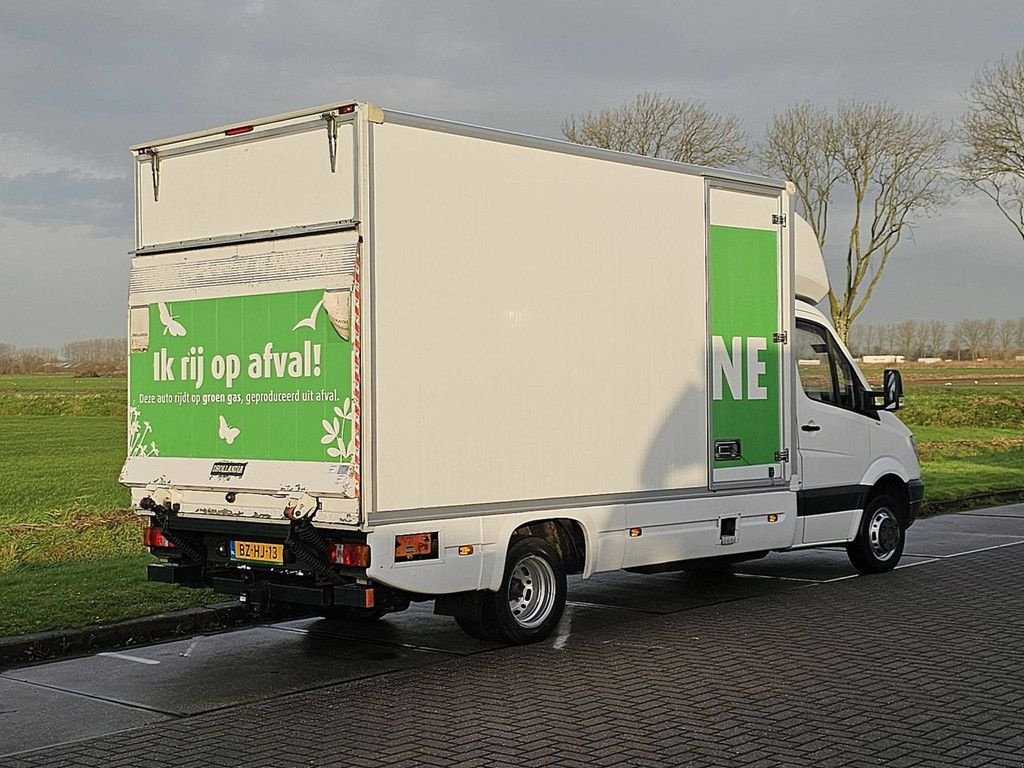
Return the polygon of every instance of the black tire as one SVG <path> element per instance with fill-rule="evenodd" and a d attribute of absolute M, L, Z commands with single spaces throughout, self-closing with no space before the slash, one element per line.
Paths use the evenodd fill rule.
<path fill-rule="evenodd" d="M 905 513 L 899 502 L 891 496 L 880 495 L 873 498 L 867 505 L 863 513 L 857 536 L 846 548 L 849 559 L 856 569 L 862 573 L 880 573 L 892 570 L 899 562 L 903 553 L 906 538 Z"/>
<path fill-rule="evenodd" d="M 498 593 L 487 593 L 484 600 L 483 618 L 486 629 L 497 629 L 499 637 L 512 644 L 527 644 L 541 641 L 548 637 L 558 625 L 565 607 L 567 591 L 565 567 L 557 552 L 547 540 L 535 536 L 514 541 L 507 554 L 504 575 Z"/>
<path fill-rule="evenodd" d="M 480 620 L 476 620 L 456 615 L 455 620 L 460 629 L 472 638 L 490 642 L 502 640 L 499 629 L 494 622 L 487 622 Z"/>

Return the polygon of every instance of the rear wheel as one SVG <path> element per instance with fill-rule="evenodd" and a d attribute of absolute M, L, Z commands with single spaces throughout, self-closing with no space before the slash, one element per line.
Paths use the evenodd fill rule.
<path fill-rule="evenodd" d="M 458 626 L 469 636 L 479 640 L 488 641 L 496 641 L 502 639 L 498 628 L 493 620 L 489 621 L 478 620 L 457 616 L 455 620 Z"/>
<path fill-rule="evenodd" d="M 863 573 L 879 573 L 892 570 L 900 561 L 905 545 L 904 511 L 897 500 L 887 495 L 880 495 L 870 501 L 864 511 L 857 537 L 847 545 L 847 552 L 851 562 L 857 570 Z"/>
<path fill-rule="evenodd" d="M 547 540 L 535 536 L 517 540 L 508 551 L 503 579 L 497 592 L 481 593 L 480 619 L 457 618 L 458 625 L 471 636 L 486 640 L 500 640 L 514 644 L 526 644 L 540 641 L 548 637 L 558 624 L 564 610 L 567 590 L 565 568 L 558 554 Z"/>

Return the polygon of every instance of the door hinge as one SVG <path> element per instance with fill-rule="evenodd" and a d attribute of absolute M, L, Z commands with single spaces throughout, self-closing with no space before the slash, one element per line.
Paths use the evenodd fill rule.
<path fill-rule="evenodd" d="M 154 202 L 158 202 L 160 178 L 160 158 L 156 149 L 150 148 L 146 148 L 139 151 L 139 156 L 150 157 L 153 194 Z"/>
<path fill-rule="evenodd" d="M 328 146 L 331 172 L 335 174 L 337 163 L 337 145 L 338 123 L 335 115 L 330 112 L 322 113 L 320 118 L 325 121 L 327 129 Z"/>
<path fill-rule="evenodd" d="M 788 462 L 790 459 L 790 453 L 789 449 L 783 449 L 774 453 L 774 458 L 775 462 Z"/>
<path fill-rule="evenodd" d="M 773 342 L 783 344 L 788 343 L 788 331 L 783 331 L 781 332 L 777 332 L 773 334 Z"/>
<path fill-rule="evenodd" d="M 772 214 L 772 225 L 778 225 L 783 227 L 787 226 L 787 214 Z"/>

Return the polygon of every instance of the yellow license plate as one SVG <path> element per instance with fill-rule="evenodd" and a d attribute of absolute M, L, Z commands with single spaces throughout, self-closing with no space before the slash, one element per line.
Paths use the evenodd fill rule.
<path fill-rule="evenodd" d="M 270 543 L 242 541 L 230 541 L 230 559 L 234 560 L 265 563 L 283 564 L 283 545 Z"/>

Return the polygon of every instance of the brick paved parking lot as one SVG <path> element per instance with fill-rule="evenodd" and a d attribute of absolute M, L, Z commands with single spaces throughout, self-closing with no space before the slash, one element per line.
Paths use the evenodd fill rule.
<path fill-rule="evenodd" d="M 672 613 L 636 613 L 540 646 L 489 650 L 367 678 L 168 720 L 127 731 L 0 759 L 0 766 L 379 766 L 866 766 L 1024 766 L 1024 545 L 1012 544 L 947 559 L 908 559 L 914 565 L 886 575 L 816 582 L 792 580 L 787 588 Z M 693 588 L 691 576 L 653 577 L 654 598 L 670 601 L 682 582 Z M 733 577 L 709 579 L 706 588 L 721 591 Z"/>

